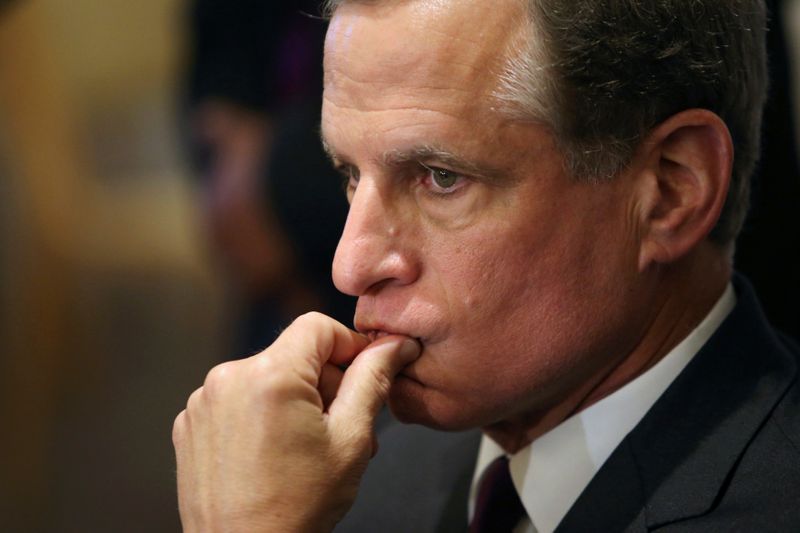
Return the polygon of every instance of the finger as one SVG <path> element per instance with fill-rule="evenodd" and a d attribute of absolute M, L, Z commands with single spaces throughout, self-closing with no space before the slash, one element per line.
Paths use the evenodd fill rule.
<path fill-rule="evenodd" d="M 185 436 L 187 432 L 187 416 L 185 408 L 176 417 L 173 423 L 173 430 L 172 435 L 173 445 L 176 449 L 176 453 L 178 452 L 180 447 L 184 441 Z"/>
<path fill-rule="evenodd" d="M 190 525 L 184 496 L 190 488 L 191 481 L 186 477 L 190 475 L 191 469 L 190 459 L 191 457 L 191 437 L 189 434 L 188 415 L 185 409 L 176 418 L 173 427 L 173 440 L 175 452 L 179 513 L 183 524 L 188 532 Z"/>
<path fill-rule="evenodd" d="M 344 372 L 336 366 L 327 362 L 322 368 L 318 388 L 324 407 L 326 411 L 336 396 L 344 374 Z"/>
<path fill-rule="evenodd" d="M 418 342 L 407 337 L 391 336 L 380 339 L 359 354 L 345 373 L 336 398 L 331 405 L 329 411 L 332 425 L 346 421 L 361 425 L 361 430 L 371 430 L 373 422 L 381 407 L 386 403 L 392 383 L 400 370 L 418 358 L 420 354 L 420 346 Z"/>
<path fill-rule="evenodd" d="M 280 336 L 273 345 L 258 356 L 277 355 L 294 369 L 310 383 L 316 387 L 324 364 L 329 361 L 333 364 L 340 365 L 349 362 L 370 343 L 364 336 L 350 329 L 333 319 L 319 313 L 308 313 L 296 319 Z"/>

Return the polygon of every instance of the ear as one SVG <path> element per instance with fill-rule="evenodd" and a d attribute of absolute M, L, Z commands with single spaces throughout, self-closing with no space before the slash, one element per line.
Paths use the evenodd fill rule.
<path fill-rule="evenodd" d="M 641 230 L 639 270 L 643 271 L 652 265 L 671 263 L 683 257 L 703 241 L 716 224 L 725 202 L 729 185 L 734 152 L 729 130 L 720 117 L 708 110 L 692 109 L 674 115 L 656 127 L 640 146 L 639 158 L 645 164 L 638 167 L 638 213 Z"/>

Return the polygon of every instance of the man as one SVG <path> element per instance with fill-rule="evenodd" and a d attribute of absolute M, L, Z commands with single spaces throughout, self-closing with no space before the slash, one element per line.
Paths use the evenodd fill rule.
<path fill-rule="evenodd" d="M 333 162 L 346 177 L 350 211 L 332 269 L 337 288 L 359 297 L 354 332 L 317 314 L 301 317 L 270 347 L 254 358 L 214 368 L 174 424 L 181 514 L 186 530 L 277 531 L 331 530 L 353 504 L 370 457 L 378 451 L 372 435 L 384 399 L 399 420 L 448 431 L 482 428 L 480 451 L 470 434 L 440 434 L 407 426 L 382 428 L 382 449 L 370 467 L 352 513 L 340 525 L 345 530 L 409 531 L 474 530 L 647 531 L 793 530 L 800 526 L 800 431 L 795 349 L 769 328 L 744 280 L 730 286 L 733 243 L 745 213 L 748 179 L 757 157 L 760 116 L 765 93 L 764 7 L 760 1 L 588 1 L 353 0 L 335 3 L 326 45 L 322 135 Z M 499 526 L 487 495 L 496 476 L 513 485 L 499 503 L 507 504 Z"/>

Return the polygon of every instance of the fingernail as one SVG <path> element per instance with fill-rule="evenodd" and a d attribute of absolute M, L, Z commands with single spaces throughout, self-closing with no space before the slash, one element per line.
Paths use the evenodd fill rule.
<path fill-rule="evenodd" d="M 400 356 L 404 359 L 411 361 L 416 359 L 420 356 L 421 352 L 421 346 L 419 342 L 410 338 L 408 338 L 403 341 L 399 351 Z"/>

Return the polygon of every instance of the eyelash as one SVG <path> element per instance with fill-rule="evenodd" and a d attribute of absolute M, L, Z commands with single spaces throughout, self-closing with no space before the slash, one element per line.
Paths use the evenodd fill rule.
<path fill-rule="evenodd" d="M 437 167 L 432 167 L 420 162 L 421 166 L 427 171 L 427 175 L 423 179 L 423 183 L 431 194 L 440 197 L 450 196 L 456 193 L 466 185 L 466 177 L 456 172 L 450 170 Z M 447 187 L 443 187 L 435 183 L 435 175 L 441 177 L 448 177 L 455 178 L 455 183 Z M 438 191 L 433 188 L 443 189 Z"/>
<path fill-rule="evenodd" d="M 359 173 L 356 167 L 346 164 L 336 165 L 335 170 L 342 176 L 342 190 L 347 194 L 354 191 L 359 179 Z"/>
<path fill-rule="evenodd" d="M 438 197 L 447 197 L 455 194 L 466 185 L 466 177 L 456 172 L 446 169 L 427 165 L 423 163 L 418 163 L 424 172 L 423 176 L 419 179 L 420 183 L 424 186 L 428 194 Z M 342 190 L 348 195 L 356 189 L 360 178 L 358 169 L 351 165 L 343 164 L 335 167 L 335 169 L 342 177 Z M 443 187 L 435 183 L 435 175 L 442 177 L 448 176 L 455 178 L 456 182 L 449 187 Z M 443 190 L 434 190 L 438 188 Z"/>

